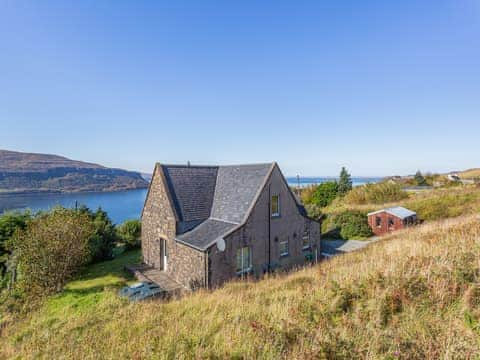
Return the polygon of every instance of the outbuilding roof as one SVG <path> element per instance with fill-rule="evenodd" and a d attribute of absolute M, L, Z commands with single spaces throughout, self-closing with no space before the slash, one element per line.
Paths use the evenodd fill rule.
<path fill-rule="evenodd" d="M 416 216 L 416 212 L 410 210 L 406 208 L 402 207 L 398 206 L 400 207 L 393 207 L 379 210 L 374 212 L 368 213 L 368 217 L 369 216 L 377 214 L 384 212 L 388 213 L 403 220 L 404 219 L 412 216 Z"/>

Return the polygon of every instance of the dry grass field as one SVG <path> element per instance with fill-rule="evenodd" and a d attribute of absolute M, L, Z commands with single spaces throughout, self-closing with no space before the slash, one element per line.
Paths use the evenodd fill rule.
<path fill-rule="evenodd" d="M 462 215 L 480 213 L 480 187 L 473 185 L 470 186 L 463 186 L 448 188 L 442 188 L 424 191 L 416 193 L 409 193 L 406 198 L 392 202 L 375 204 L 371 203 L 359 205 L 350 203 L 342 198 L 338 198 L 329 206 L 322 210 L 326 214 L 331 214 L 349 210 L 373 211 L 384 208 L 396 206 L 403 206 L 417 212 L 420 218 L 428 221 L 456 217 Z"/>
<path fill-rule="evenodd" d="M 463 179 L 467 179 L 480 178 L 480 169 L 476 168 L 475 169 L 471 169 L 460 172 L 457 174 Z"/>
<path fill-rule="evenodd" d="M 378 359 L 476 359 L 480 351 L 480 218 L 478 214 L 431 223 L 390 236 L 358 252 L 340 256 L 294 273 L 274 276 L 258 282 L 233 282 L 216 291 L 200 291 L 173 302 L 128 303 L 118 298 L 115 292 L 127 279 L 121 269 L 123 263 L 138 259 L 138 252 L 128 253 L 113 261 L 93 266 L 77 280 L 72 282 L 63 293 L 49 299 L 38 309 L 18 319 L 10 319 L 2 331 L 0 343 L 0 358 L 79 358 L 83 359 L 154 358 L 232 358 L 301 359 L 308 358 L 353 359 L 357 358 Z"/>

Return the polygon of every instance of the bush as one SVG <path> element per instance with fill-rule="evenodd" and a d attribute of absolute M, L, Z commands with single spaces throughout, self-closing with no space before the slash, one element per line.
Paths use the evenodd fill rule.
<path fill-rule="evenodd" d="M 17 268 L 20 288 L 28 295 L 42 296 L 61 291 L 67 280 L 89 261 L 89 241 L 92 237 L 94 230 L 92 223 L 87 214 L 72 210 L 58 208 L 50 213 L 39 215 L 27 223 L 26 229 L 16 232 L 9 242 Z"/>
<path fill-rule="evenodd" d="M 310 185 L 310 186 L 303 188 L 300 189 L 300 196 L 302 203 L 306 205 L 308 204 L 312 204 L 312 201 L 313 195 L 316 189 L 316 186 L 314 185 Z"/>
<path fill-rule="evenodd" d="M 400 185 L 388 182 L 382 182 L 384 183 L 372 184 L 368 184 L 356 187 L 345 196 L 345 203 L 360 205 L 363 204 L 381 204 L 401 200 L 408 197 L 408 193 L 402 189 Z"/>
<path fill-rule="evenodd" d="M 93 212 L 83 205 L 78 211 L 79 213 L 87 215 L 91 222 L 94 228 L 94 232 L 92 236 L 89 240 L 89 244 L 90 262 L 93 263 L 111 259 L 113 258 L 113 250 L 117 239 L 116 228 L 106 212 L 100 208 Z"/>
<path fill-rule="evenodd" d="M 7 268 L 7 261 L 10 254 L 6 247 L 6 243 L 13 235 L 17 229 L 24 229 L 26 226 L 26 222 L 31 218 L 31 214 L 28 212 L 20 213 L 22 212 L 9 212 L 0 216 L 0 288 L 2 287 L 3 279 L 5 275 Z"/>
<path fill-rule="evenodd" d="M 318 221 L 320 221 L 323 217 L 322 211 L 321 208 L 316 205 L 312 204 L 306 204 L 305 207 L 307 214 L 309 217 Z"/>
<path fill-rule="evenodd" d="M 348 210 L 341 213 L 332 215 L 328 221 L 326 226 L 328 231 L 330 231 L 333 235 L 335 234 L 343 239 L 364 238 L 372 236 L 373 234 L 368 223 L 368 218 L 366 213 L 359 211 L 352 210 Z"/>
<path fill-rule="evenodd" d="M 141 231 L 141 222 L 138 220 L 128 220 L 116 227 L 117 236 L 122 243 L 124 243 L 126 249 L 132 249 L 140 247 L 141 241 L 140 243 Z"/>
<path fill-rule="evenodd" d="M 334 199 L 338 196 L 338 183 L 335 181 L 328 181 L 330 182 L 325 182 L 318 185 L 315 189 L 312 195 L 311 202 L 313 204 L 320 207 L 325 207 L 331 204 Z"/>

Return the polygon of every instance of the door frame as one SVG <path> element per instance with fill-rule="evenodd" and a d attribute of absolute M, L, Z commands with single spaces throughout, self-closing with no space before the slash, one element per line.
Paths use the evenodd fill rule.
<path fill-rule="evenodd" d="M 160 240 L 160 270 L 165 271 L 167 271 L 168 267 L 168 250 L 167 243 L 166 239 L 162 238 Z"/>

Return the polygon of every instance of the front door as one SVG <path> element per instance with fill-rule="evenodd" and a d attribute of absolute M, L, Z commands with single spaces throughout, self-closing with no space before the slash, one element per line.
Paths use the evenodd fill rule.
<path fill-rule="evenodd" d="M 161 239 L 160 242 L 160 269 L 164 271 L 167 271 L 167 258 L 168 254 L 167 249 L 167 243 L 165 239 Z"/>

